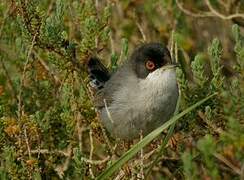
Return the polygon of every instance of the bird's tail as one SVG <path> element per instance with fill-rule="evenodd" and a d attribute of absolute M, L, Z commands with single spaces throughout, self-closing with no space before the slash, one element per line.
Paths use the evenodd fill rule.
<path fill-rule="evenodd" d="M 110 74 L 107 68 L 100 62 L 98 58 L 92 56 L 88 62 L 88 70 L 90 81 L 90 86 L 96 89 L 100 89 L 104 87 L 105 82 L 109 80 L 110 76 Z"/>

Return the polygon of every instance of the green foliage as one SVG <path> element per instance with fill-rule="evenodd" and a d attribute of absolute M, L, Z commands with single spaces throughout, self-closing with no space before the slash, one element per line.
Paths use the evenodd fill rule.
<path fill-rule="evenodd" d="M 88 0 L 86 1 L 85 1 L 83 6 L 81 10 L 81 32 L 82 40 L 80 44 L 80 49 L 83 54 L 87 54 L 89 51 L 93 51 L 97 48 L 99 39 L 102 39 L 104 43 L 108 40 L 109 36 L 108 37 L 109 30 L 108 28 L 104 28 L 106 27 L 108 22 L 108 18 L 110 17 L 110 7 L 108 6 L 104 8 L 100 18 L 98 14 L 93 0 Z"/>
<path fill-rule="evenodd" d="M 208 170 L 209 175 L 214 179 L 218 179 L 219 178 L 219 174 L 218 172 L 216 163 L 214 162 L 214 158 L 213 154 L 215 153 L 215 149 L 216 149 L 215 143 L 213 139 L 210 135 L 206 135 L 206 136 L 198 141 L 197 146 L 200 151 L 203 155 L 203 159 L 205 163 Z"/>
<path fill-rule="evenodd" d="M 218 89 L 222 86 L 223 82 L 223 76 L 221 76 L 221 70 L 222 68 L 220 64 L 221 54 L 222 56 L 222 51 L 223 51 L 219 40 L 218 39 L 214 39 L 211 46 L 210 46 L 208 50 L 210 57 L 211 55 L 211 59 L 210 63 L 212 72 L 213 73 L 213 77 L 211 81 L 211 87 L 213 90 L 217 90 Z"/>
<path fill-rule="evenodd" d="M 239 26 L 237 25 L 233 25 L 232 30 L 233 35 L 236 43 L 235 44 L 234 51 L 236 52 L 237 58 L 237 67 L 236 65 L 235 69 L 240 72 L 244 67 L 244 44 L 243 46 L 244 42 L 244 37 L 241 35 Z"/>
<path fill-rule="evenodd" d="M 64 27 L 64 16 L 65 4 L 63 0 L 58 0 L 56 3 L 56 8 L 53 14 L 49 17 L 47 17 L 43 26 L 43 35 L 44 41 L 50 43 L 48 44 L 53 44 L 58 45 L 61 47 L 63 40 L 66 39 L 64 35 L 65 34 Z"/>
<path fill-rule="evenodd" d="M 197 56 L 196 54 L 194 61 L 192 61 L 191 65 L 193 73 L 193 77 L 196 79 L 194 79 L 199 87 L 201 88 L 205 87 L 206 82 L 207 84 L 208 79 L 205 74 L 204 70 L 205 70 L 204 68 L 206 64 L 205 64 L 203 55 L 199 54 Z"/>
<path fill-rule="evenodd" d="M 181 157 L 183 162 L 184 174 L 185 178 L 189 180 L 194 179 L 198 178 L 197 177 L 196 172 L 197 172 L 197 168 L 196 164 L 193 160 L 193 158 L 192 154 L 188 152 L 184 152 Z"/>

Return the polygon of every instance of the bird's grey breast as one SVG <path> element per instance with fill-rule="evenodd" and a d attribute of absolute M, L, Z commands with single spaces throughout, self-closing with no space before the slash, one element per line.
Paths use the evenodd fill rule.
<path fill-rule="evenodd" d="M 119 86 L 113 93 L 112 98 L 112 103 L 108 106 L 103 108 L 101 112 L 101 118 L 103 123 L 110 133 L 120 138 L 126 139 L 130 139 L 134 138 L 140 134 L 141 130 L 145 135 L 147 134 L 160 125 L 162 125 L 172 114 L 174 112 L 178 96 L 178 89 L 176 80 L 175 69 L 171 69 L 165 70 L 159 69 L 154 72 L 148 75 L 148 77 L 144 79 L 139 79 L 131 75 L 123 76 L 125 77 L 129 77 L 129 79 L 124 79 Z"/>

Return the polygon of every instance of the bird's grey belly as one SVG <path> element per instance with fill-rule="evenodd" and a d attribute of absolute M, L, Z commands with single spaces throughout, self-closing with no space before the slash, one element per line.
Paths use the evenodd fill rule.
<path fill-rule="evenodd" d="M 161 91 L 151 96 L 135 100 L 132 98 L 128 98 L 128 102 L 115 102 L 110 105 L 107 109 L 103 108 L 101 111 L 101 118 L 102 122 L 108 131 L 114 136 L 118 138 L 125 139 L 131 139 L 139 137 L 141 131 L 144 136 L 161 125 L 170 118 L 174 112 L 178 97 L 178 90 L 176 82 L 172 87 L 165 88 L 163 92 Z"/>

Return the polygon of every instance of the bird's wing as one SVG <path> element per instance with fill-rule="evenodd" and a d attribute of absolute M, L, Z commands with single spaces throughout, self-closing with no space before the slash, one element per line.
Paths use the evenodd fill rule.
<path fill-rule="evenodd" d="M 105 107 L 107 104 L 108 108 L 113 101 L 114 93 L 118 90 L 122 88 L 128 87 L 132 87 L 136 85 L 134 75 L 131 68 L 127 67 L 131 65 L 126 63 L 125 63 L 117 69 L 117 71 L 110 75 L 108 71 L 97 58 L 91 58 L 90 62 L 88 63 L 88 67 L 90 75 L 92 81 L 98 84 L 100 86 L 96 86 L 95 92 L 94 103 L 97 109 L 101 109 Z M 129 79 L 125 79 L 129 77 Z M 123 91 L 126 92 L 128 91 Z"/>
<path fill-rule="evenodd" d="M 106 103 L 109 104 L 110 104 L 112 100 L 110 94 L 109 94 L 105 92 L 109 92 L 104 89 L 106 83 L 110 78 L 111 75 L 110 74 L 106 67 L 102 64 L 98 58 L 94 57 L 92 57 L 88 62 L 88 70 L 90 82 L 89 84 L 93 91 L 94 91 L 95 95 L 94 99 L 94 103 L 97 109 L 100 109 L 104 107 Z M 105 103 L 104 102 L 105 101 L 106 101 Z"/>
<path fill-rule="evenodd" d="M 88 70 L 90 81 L 90 86 L 98 90 L 103 88 L 105 83 L 110 79 L 110 74 L 106 67 L 100 62 L 98 58 L 94 57 L 92 57 L 88 62 Z"/>
<path fill-rule="evenodd" d="M 120 93 L 125 93 L 129 92 L 126 89 L 126 88 L 131 87 L 131 89 L 135 89 L 137 88 L 133 88 L 136 84 L 134 79 L 135 79 L 131 72 L 126 64 L 124 64 L 119 67 L 111 76 L 109 80 L 105 83 L 103 88 L 98 90 L 95 96 L 95 103 L 98 109 L 99 108 L 104 108 L 107 104 L 108 108 L 114 100 L 115 96 L 115 93 L 119 91 L 124 91 Z M 125 94 L 125 96 L 126 98 L 128 94 Z"/>

